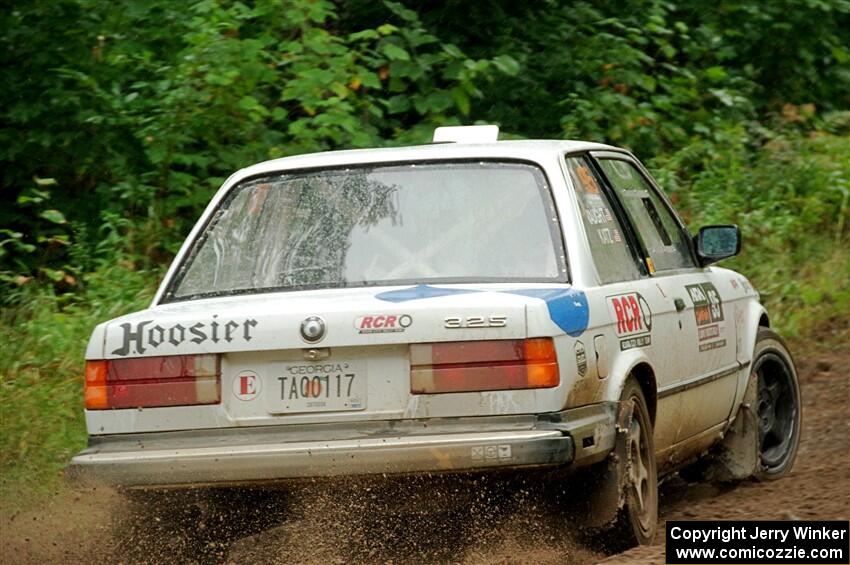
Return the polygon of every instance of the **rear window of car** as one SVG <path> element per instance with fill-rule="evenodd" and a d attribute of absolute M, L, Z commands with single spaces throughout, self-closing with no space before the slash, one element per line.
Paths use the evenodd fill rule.
<path fill-rule="evenodd" d="M 246 180 L 233 189 L 216 211 L 182 263 L 165 297 L 170 301 L 221 295 L 304 289 L 421 283 L 514 282 L 566 282 L 566 263 L 557 218 L 545 175 L 536 165 L 508 162 L 444 162 L 438 163 L 362 167 L 270 175 Z"/>

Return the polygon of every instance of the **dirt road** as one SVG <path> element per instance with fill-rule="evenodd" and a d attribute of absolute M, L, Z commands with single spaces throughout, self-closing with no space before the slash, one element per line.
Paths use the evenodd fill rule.
<path fill-rule="evenodd" d="M 687 483 L 675 477 L 661 485 L 661 525 L 657 544 L 610 557 L 582 545 L 559 505 L 532 479 L 507 483 L 492 479 L 478 482 L 429 481 L 307 485 L 295 492 L 223 492 L 216 497 L 153 500 L 131 502 L 109 490 L 57 493 L 50 501 L 26 512 L 0 518 L 0 560 L 5 563 L 73 563 L 97 560 L 120 563 L 332 563 L 355 562 L 400 563 L 445 562 L 472 564 L 517 563 L 663 563 L 663 524 L 666 519 L 850 519 L 850 350 L 799 360 L 804 408 L 803 436 L 796 466 L 790 477 L 771 483 L 746 482 L 724 487 Z"/>

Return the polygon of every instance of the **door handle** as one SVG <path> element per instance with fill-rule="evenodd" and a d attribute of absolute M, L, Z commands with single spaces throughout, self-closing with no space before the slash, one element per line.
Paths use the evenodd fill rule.
<path fill-rule="evenodd" d="M 674 299 L 674 304 L 678 313 L 684 310 L 686 306 L 684 300 L 678 297 Z"/>

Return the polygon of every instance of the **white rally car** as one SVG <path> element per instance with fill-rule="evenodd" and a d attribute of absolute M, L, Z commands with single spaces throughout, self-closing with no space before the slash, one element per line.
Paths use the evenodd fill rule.
<path fill-rule="evenodd" d="M 727 477 L 776 478 L 788 472 L 795 458 L 801 425 L 800 395 L 793 361 L 744 275 L 707 265 L 738 253 L 741 238 L 736 226 L 708 226 L 693 238 L 639 161 L 627 151 L 606 145 L 572 141 L 498 141 L 495 125 L 437 129 L 433 144 L 414 147 L 328 152 L 267 161 L 236 172 L 219 190 L 177 255 L 150 308 L 97 326 L 86 351 L 85 401 L 90 446 L 73 459 L 69 472 L 79 481 L 145 488 L 251 483 L 310 477 L 538 469 L 590 471 L 596 478 L 598 522 L 634 543 L 651 540 L 657 522 L 657 478 L 708 454 L 714 472 Z"/>

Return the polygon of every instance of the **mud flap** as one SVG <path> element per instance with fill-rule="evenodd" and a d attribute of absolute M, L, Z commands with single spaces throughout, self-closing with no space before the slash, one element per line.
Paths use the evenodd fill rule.
<path fill-rule="evenodd" d="M 626 504 L 626 488 L 628 473 L 628 434 L 631 424 L 634 408 L 634 403 L 630 401 L 619 401 L 618 406 L 615 447 L 604 462 L 600 463 L 600 467 L 603 471 L 597 484 L 593 485 L 594 491 L 590 511 L 585 518 L 584 526 L 590 528 L 602 528 L 611 524 L 616 520 L 620 509 Z"/>
<path fill-rule="evenodd" d="M 754 475 L 759 464 L 758 439 L 757 394 L 757 377 L 751 373 L 747 386 L 744 397 L 733 423 L 727 431 L 721 443 L 711 455 L 705 474 L 706 479 L 712 481 L 732 481 L 748 478 Z"/>

